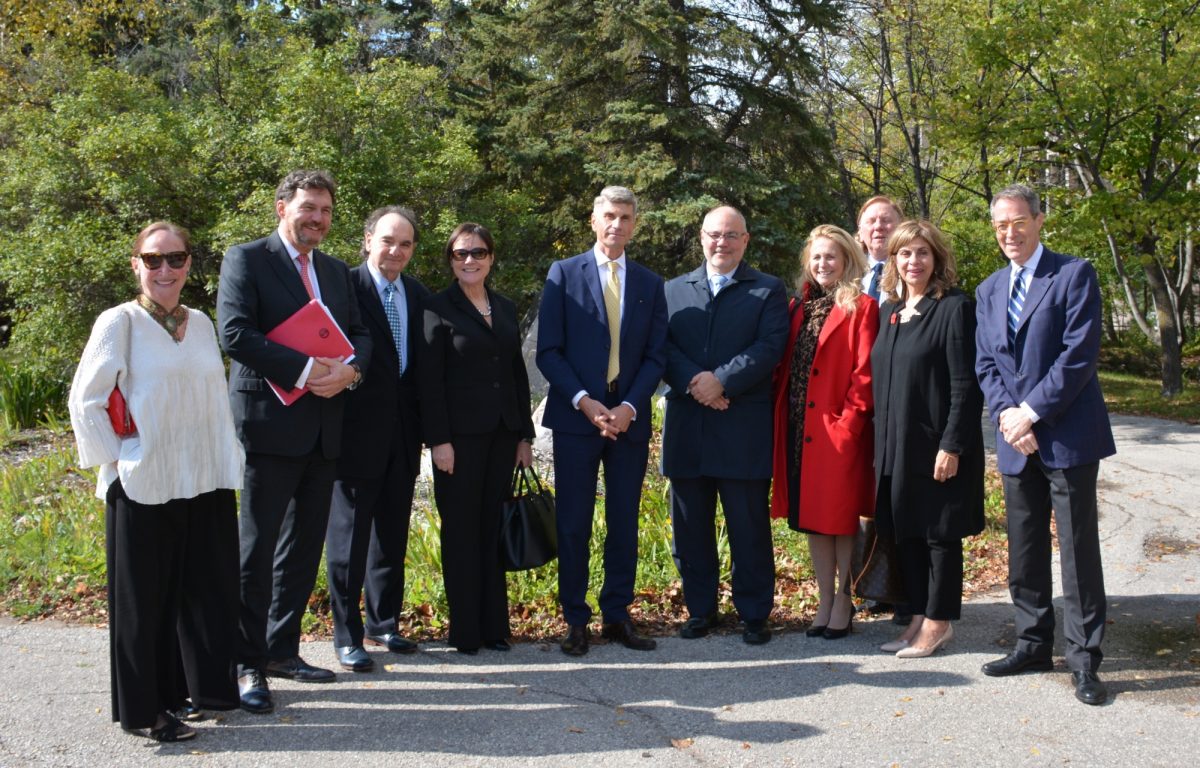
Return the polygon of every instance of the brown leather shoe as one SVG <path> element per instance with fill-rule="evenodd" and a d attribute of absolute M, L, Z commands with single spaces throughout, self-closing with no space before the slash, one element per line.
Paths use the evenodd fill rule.
<path fill-rule="evenodd" d="M 582 656 L 587 654 L 589 649 L 589 635 L 587 625 L 570 625 L 568 633 L 563 639 L 560 644 L 562 651 L 566 654 L 572 656 Z"/>
<path fill-rule="evenodd" d="M 619 642 L 627 648 L 635 650 L 647 651 L 656 649 L 656 641 L 638 635 L 631 621 L 627 620 L 617 623 L 606 623 L 602 625 L 602 637 Z"/>

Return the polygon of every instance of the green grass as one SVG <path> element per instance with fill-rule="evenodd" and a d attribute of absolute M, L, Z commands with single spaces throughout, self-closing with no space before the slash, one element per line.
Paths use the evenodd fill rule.
<path fill-rule="evenodd" d="M 1195 424 L 1200 423 L 1200 385 L 1185 386 L 1183 393 L 1176 397 L 1168 399 L 1161 396 L 1161 381 L 1127 372 L 1101 371 L 1099 375 L 1105 400 L 1111 412 L 1129 415 L 1151 416 Z"/>
<path fill-rule="evenodd" d="M 55 375 L 26 366 L 15 365 L 0 358 L 0 427 L 5 431 L 34 428 L 47 419 L 65 414 L 66 395 L 69 383 L 63 376 Z"/>

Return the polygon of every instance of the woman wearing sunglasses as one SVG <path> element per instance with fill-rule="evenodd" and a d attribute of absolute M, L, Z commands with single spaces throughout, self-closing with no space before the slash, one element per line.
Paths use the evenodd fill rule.
<path fill-rule="evenodd" d="M 481 646 L 500 652 L 510 650 L 506 578 L 499 547 L 501 504 L 510 487 L 514 465 L 529 466 L 532 462 L 533 427 L 530 410 L 530 389 L 522 353 L 516 310 L 513 302 L 489 289 L 486 282 L 495 257 L 492 234 L 482 225 L 467 222 L 456 227 L 444 250 L 455 279 L 448 288 L 425 302 L 423 341 L 417 356 L 422 425 L 426 443 L 432 448 L 435 500 L 441 520 L 442 570 L 450 616 L 449 645 L 466 654 L 476 654 Z"/>
<path fill-rule="evenodd" d="M 68 404 L 82 467 L 99 467 L 97 495 L 106 502 L 106 537 L 113 720 L 129 731 L 144 731 L 160 743 L 190 739 L 197 734 L 176 715 L 197 719 L 201 709 L 233 709 L 240 703 L 232 671 L 238 600 L 238 537 L 234 489 L 241 486 L 244 454 L 231 418 L 224 369 L 211 320 L 205 314 L 180 305 L 180 293 L 191 265 L 188 231 L 167 222 L 154 222 L 139 233 L 133 245 L 130 263 L 141 290 L 136 299 L 104 311 L 96 321 L 74 377 Z M 115 418 L 122 399 L 130 420 Z"/>

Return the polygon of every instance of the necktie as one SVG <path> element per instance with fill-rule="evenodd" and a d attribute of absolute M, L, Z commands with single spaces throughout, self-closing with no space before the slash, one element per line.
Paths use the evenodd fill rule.
<path fill-rule="evenodd" d="M 713 295 L 715 296 L 723 289 L 730 279 L 727 275 L 721 274 L 717 274 L 712 277 L 713 287 Z"/>
<path fill-rule="evenodd" d="M 872 268 L 872 276 L 867 289 L 868 295 L 878 303 L 880 299 L 880 292 L 879 283 L 883 266 L 883 262 L 878 262 Z"/>
<path fill-rule="evenodd" d="M 315 293 L 311 284 L 308 270 L 309 258 L 308 254 L 300 252 L 297 258 L 300 269 L 300 276 L 305 289 L 310 299 L 315 298 Z"/>
<path fill-rule="evenodd" d="M 1015 346 L 1017 331 L 1026 295 L 1023 279 L 1025 268 L 1021 266 L 1018 270 L 1013 283 L 1007 314 L 1008 324 L 1008 340 L 1011 347 Z"/>
<path fill-rule="evenodd" d="M 393 298 L 397 291 L 395 284 L 390 282 L 385 285 L 383 302 L 385 314 L 392 334 L 399 361 L 399 374 L 403 375 L 406 365 L 404 353 L 405 345 L 405 329 Z"/>
<path fill-rule="evenodd" d="M 614 260 L 608 261 L 609 275 L 604 288 L 604 297 L 607 320 L 610 337 L 610 345 L 607 374 L 607 382 L 613 382 L 618 378 L 619 372 L 620 301 L 620 284 L 618 274 L 618 263 Z"/>

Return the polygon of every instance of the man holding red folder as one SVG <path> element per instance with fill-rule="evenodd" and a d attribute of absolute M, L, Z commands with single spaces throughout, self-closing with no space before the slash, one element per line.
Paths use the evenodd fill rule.
<path fill-rule="evenodd" d="M 298 655 L 301 620 L 313 587 L 322 550 L 338 456 L 342 446 L 343 390 L 357 386 L 372 354 L 370 335 L 362 322 L 347 265 L 316 249 L 330 228 L 336 184 L 324 171 L 300 170 L 287 174 L 276 190 L 277 230 L 263 239 L 231 247 L 223 257 L 218 294 L 218 325 L 222 346 L 233 361 L 230 373 L 230 398 L 236 427 L 247 454 L 239 520 L 241 545 L 241 608 L 239 620 L 238 681 L 242 708 L 253 713 L 269 713 L 275 708 L 265 677 L 283 677 L 304 682 L 329 682 L 334 673 L 306 664 Z M 349 364 L 332 357 L 313 357 L 268 339 L 267 334 L 314 299 L 321 301 L 354 347 L 354 361 Z M 285 406 L 268 385 L 268 379 L 282 387 L 307 388 L 308 394 Z"/>

